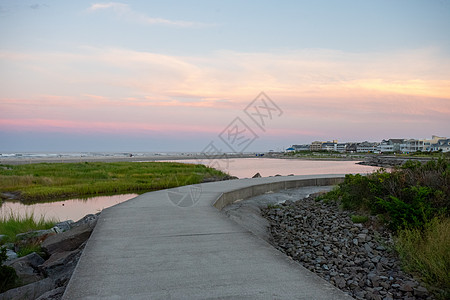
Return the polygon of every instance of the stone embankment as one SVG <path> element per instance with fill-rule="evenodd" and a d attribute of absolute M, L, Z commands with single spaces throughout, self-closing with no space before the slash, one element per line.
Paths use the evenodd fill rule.
<path fill-rule="evenodd" d="M 383 230 L 377 231 L 377 225 L 374 220 L 370 220 L 363 225 L 352 222 L 350 212 L 340 211 L 337 203 L 325 203 L 321 201 L 316 201 L 312 196 L 295 202 L 289 201 L 262 209 L 262 214 L 270 223 L 270 232 L 274 246 L 300 263 L 305 267 L 357 299 L 375 299 L 379 300 L 402 299 L 433 299 L 425 287 L 421 285 L 410 276 L 401 271 L 399 261 L 395 253 L 392 249 L 392 240 L 389 233 Z"/>
<path fill-rule="evenodd" d="M 65 221 L 57 224 L 52 229 L 35 231 L 17 235 L 18 242 L 14 244 L 7 244 L 3 246 L 8 248 L 7 253 L 8 259 L 5 264 L 15 269 L 22 286 L 12 289 L 0 294 L 0 300 L 30 299 L 49 300 L 61 299 L 67 285 L 76 266 L 87 241 L 91 234 L 96 224 L 98 215 L 88 215 L 77 222 L 69 221 Z M 34 252 L 25 256 L 18 258 L 15 252 L 22 246 L 28 244 L 39 244 L 43 251 L 40 255 Z"/>
<path fill-rule="evenodd" d="M 428 157 L 411 157 L 391 156 L 369 155 L 371 156 L 365 156 L 363 161 L 357 164 L 366 165 L 379 167 L 388 168 L 403 165 L 405 162 L 410 160 L 414 161 L 418 161 L 423 163 L 431 160 L 434 158 Z"/>

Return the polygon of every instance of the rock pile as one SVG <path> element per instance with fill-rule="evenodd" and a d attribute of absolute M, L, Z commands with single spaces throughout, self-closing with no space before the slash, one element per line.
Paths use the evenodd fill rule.
<path fill-rule="evenodd" d="M 364 157 L 364 161 L 357 163 L 357 164 L 373 166 L 388 168 L 402 165 L 406 162 L 410 160 L 417 161 L 424 163 L 428 162 L 428 161 L 433 158 L 421 157 L 404 157 L 386 156 L 372 155 L 368 155 Z"/>
<path fill-rule="evenodd" d="M 349 212 L 340 211 L 336 203 L 316 202 L 312 196 L 295 202 L 288 201 L 276 206 L 271 206 L 262 210 L 262 214 L 270 222 L 270 230 L 275 246 L 308 269 L 314 272 L 340 289 L 357 299 L 375 299 L 379 300 L 402 299 L 432 299 L 426 288 L 405 273 L 401 271 L 399 261 L 391 247 L 393 242 L 388 233 L 381 234 L 375 230 L 373 226 L 353 223 Z"/>
<path fill-rule="evenodd" d="M 18 243 L 5 246 L 12 248 L 8 253 L 9 259 L 5 264 L 14 268 L 20 280 L 22 286 L 12 289 L 0 294 L 0 300 L 27 299 L 37 299 L 42 300 L 57 299 L 61 299 L 70 278 L 77 264 L 85 245 L 93 230 L 97 221 L 98 215 L 87 215 L 78 222 L 68 221 L 62 222 L 58 224 L 53 228 L 49 230 L 42 230 L 21 234 L 17 237 Z M 45 254 L 43 257 L 34 252 L 23 257 L 18 258 L 14 250 L 22 244 L 28 243 L 40 244 Z"/>

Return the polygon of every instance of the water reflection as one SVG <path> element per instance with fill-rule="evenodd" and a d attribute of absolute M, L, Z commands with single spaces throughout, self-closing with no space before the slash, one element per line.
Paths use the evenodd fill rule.
<path fill-rule="evenodd" d="M 285 176 L 290 174 L 299 175 L 334 174 L 340 174 L 359 173 L 364 174 L 371 173 L 380 168 L 356 164 L 358 161 L 323 161 L 311 160 L 289 159 L 255 158 L 232 158 L 227 161 L 218 161 L 213 165 L 222 170 L 240 178 L 249 178 L 259 172 L 262 177 L 274 176 L 278 174 Z M 202 163 L 198 160 L 174 160 L 174 162 L 195 163 Z"/>
<path fill-rule="evenodd" d="M 71 220 L 76 221 L 88 214 L 94 214 L 106 208 L 136 197 L 139 194 L 121 194 L 123 195 L 101 196 L 84 199 L 73 199 L 55 202 L 31 204 L 32 205 L 25 205 L 19 202 L 15 202 L 5 201 L 0 207 L 0 217 L 7 216 L 12 212 L 16 215 L 23 216 L 27 214 L 34 214 L 35 219 L 39 219 L 42 215 L 47 219 L 53 218 L 61 221 L 66 220 Z"/>

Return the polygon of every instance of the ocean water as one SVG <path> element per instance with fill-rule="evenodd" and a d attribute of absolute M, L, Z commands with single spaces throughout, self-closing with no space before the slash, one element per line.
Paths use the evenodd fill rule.
<path fill-rule="evenodd" d="M 176 152 L 2 152 L 0 155 L 0 162 L 7 163 L 8 160 L 22 160 L 26 163 L 28 160 L 39 159 L 50 159 L 48 160 L 57 159 L 73 159 L 75 162 L 77 158 L 126 158 L 131 156 L 136 157 L 173 156 L 178 156 L 195 155 L 200 153 Z"/>
<path fill-rule="evenodd" d="M 359 165 L 354 161 L 325 161 L 282 159 L 260 158 L 233 158 L 229 159 L 215 160 L 208 162 L 213 166 L 239 178 L 249 178 L 258 172 L 264 177 L 279 175 L 287 176 L 285 175 L 340 174 L 356 173 L 367 174 L 379 168 L 369 166 Z M 83 217 L 87 214 L 100 212 L 103 209 L 131 199 L 137 196 L 137 194 L 125 194 L 127 195 L 102 196 L 85 199 L 73 199 L 48 203 L 41 203 L 29 205 L 25 205 L 19 202 L 5 201 L 0 207 L 0 217 L 5 216 L 11 213 L 22 215 L 34 213 L 35 217 L 55 218 L 62 221 L 70 219 L 76 221 Z M 201 161 L 190 159 L 185 160 L 176 160 L 177 162 L 192 163 L 201 163 Z M 55 154 L 46 154 L 48 158 Z M 32 155 L 41 155 L 39 154 L 29 154 Z"/>

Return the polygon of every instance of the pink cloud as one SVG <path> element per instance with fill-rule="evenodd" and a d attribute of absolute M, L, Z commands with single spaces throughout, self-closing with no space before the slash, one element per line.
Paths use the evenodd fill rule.
<path fill-rule="evenodd" d="M 200 126 L 191 125 L 163 124 L 149 124 L 126 122 L 82 122 L 84 121 L 38 119 L 0 119 L 0 127 L 4 129 L 23 131 L 41 131 L 74 132 L 82 133 L 89 132 L 100 132 L 119 133 L 121 134 L 133 132 L 137 133 L 154 132 L 176 133 L 189 132 L 193 132 L 214 133 L 218 132 L 218 128 L 207 128 Z"/>
<path fill-rule="evenodd" d="M 374 54 L 356 54 L 322 50 L 272 53 L 240 53 L 223 51 L 200 57 L 164 55 L 120 49 L 104 49 L 83 47 L 72 53 L 0 53 L 0 62 L 4 62 L 11 68 L 24 69 L 24 75 L 16 78 L 0 74 L 0 124 L 2 128 L 26 130 L 87 130 L 129 132 L 159 131 L 164 132 L 180 131 L 218 133 L 251 102 L 260 91 L 265 91 L 285 112 L 282 119 L 272 122 L 272 135 L 325 135 L 327 130 L 372 130 L 373 125 L 388 128 L 400 123 L 409 123 L 413 131 L 425 126 L 431 131 L 437 128 L 450 127 L 450 68 L 438 68 L 450 64 L 435 51 L 427 49 L 400 53 Z"/>

